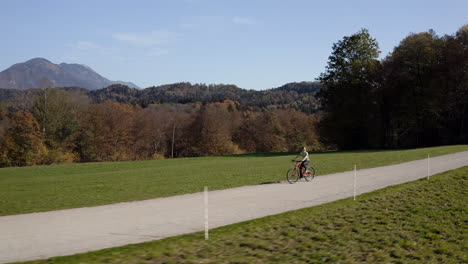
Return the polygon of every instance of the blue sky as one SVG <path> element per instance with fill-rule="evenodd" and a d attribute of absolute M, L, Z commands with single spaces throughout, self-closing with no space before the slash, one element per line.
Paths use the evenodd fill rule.
<path fill-rule="evenodd" d="M 244 1 L 202 0 L 140 0 L 126 1 L 110 0 L 50 1 L 0 0 L 1 14 L 0 70 L 4 70 L 13 64 L 37 57 L 44 57 L 55 63 L 65 62 L 85 64 L 111 80 L 131 81 L 142 87 L 185 81 L 196 83 L 217 83 L 234 84 L 247 89 L 266 89 L 280 86 L 288 82 L 299 81 L 312 81 L 324 70 L 333 43 L 363 28 L 368 28 L 372 36 L 378 40 L 383 56 L 387 55 L 408 34 L 434 29 L 439 35 L 451 34 L 468 21 L 468 1 L 418 1 L 364 1 L 358 0 L 350 1 L 248 0 Z"/>

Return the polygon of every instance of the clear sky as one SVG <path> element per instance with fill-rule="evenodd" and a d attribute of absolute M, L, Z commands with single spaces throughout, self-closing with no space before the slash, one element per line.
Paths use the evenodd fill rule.
<path fill-rule="evenodd" d="M 407 34 L 434 29 L 438 35 L 452 34 L 464 24 L 468 23 L 468 1 L 444 0 L 414 0 L 397 1 L 361 0 L 338 1 L 260 0 L 151 0 L 120 1 L 116 0 L 0 0 L 1 15 L 0 20 L 0 71 L 16 63 L 41 56 L 55 63 L 78 63 L 88 65 L 102 75 L 112 80 L 131 81 L 142 87 L 178 82 L 235 84 L 245 89 L 264 89 L 277 87 L 289 82 L 314 80 L 324 69 L 333 43 L 363 28 L 368 28 L 372 36 L 377 38 L 384 58 Z"/>

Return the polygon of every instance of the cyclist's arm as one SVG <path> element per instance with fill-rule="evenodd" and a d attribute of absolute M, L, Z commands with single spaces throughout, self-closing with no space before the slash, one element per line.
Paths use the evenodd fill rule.
<path fill-rule="evenodd" d="M 300 161 L 303 162 L 306 160 L 307 160 L 308 156 L 308 152 L 305 157 Z"/>

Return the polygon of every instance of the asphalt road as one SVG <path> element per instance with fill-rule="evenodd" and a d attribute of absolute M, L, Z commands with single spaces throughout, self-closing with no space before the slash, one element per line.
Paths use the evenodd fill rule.
<path fill-rule="evenodd" d="M 204 230 L 204 203 L 203 192 L 191 194 L 133 202 L 121 203 L 109 205 L 0 217 L 0 263 L 32 260 L 79 253 L 152 240 Z M 325 203 L 348 197 L 353 196 L 353 171 L 316 177 L 312 182 L 299 182 L 295 184 L 283 183 L 249 186 L 209 192 L 209 223 L 212 228 Z M 357 195 L 389 186 L 415 180 L 427 176 L 427 160 L 420 160 L 400 164 L 357 171 Z M 431 175 L 468 165 L 468 151 L 431 158 L 430 163 L 430 171 Z"/>

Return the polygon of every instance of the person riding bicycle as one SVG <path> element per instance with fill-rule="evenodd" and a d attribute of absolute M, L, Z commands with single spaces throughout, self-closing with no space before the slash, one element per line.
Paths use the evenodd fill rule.
<path fill-rule="evenodd" d="M 301 168 L 304 168 L 305 169 L 304 173 L 308 173 L 307 172 L 308 167 L 307 166 L 310 162 L 310 160 L 308 152 L 307 153 L 305 145 L 302 149 L 302 151 L 295 157 L 293 161 L 297 161 L 295 160 L 299 157 L 303 158 L 300 160 L 301 164 Z M 300 177 L 303 177 L 302 169 L 300 171 Z M 299 160 L 298 161 L 299 163 Z"/>

